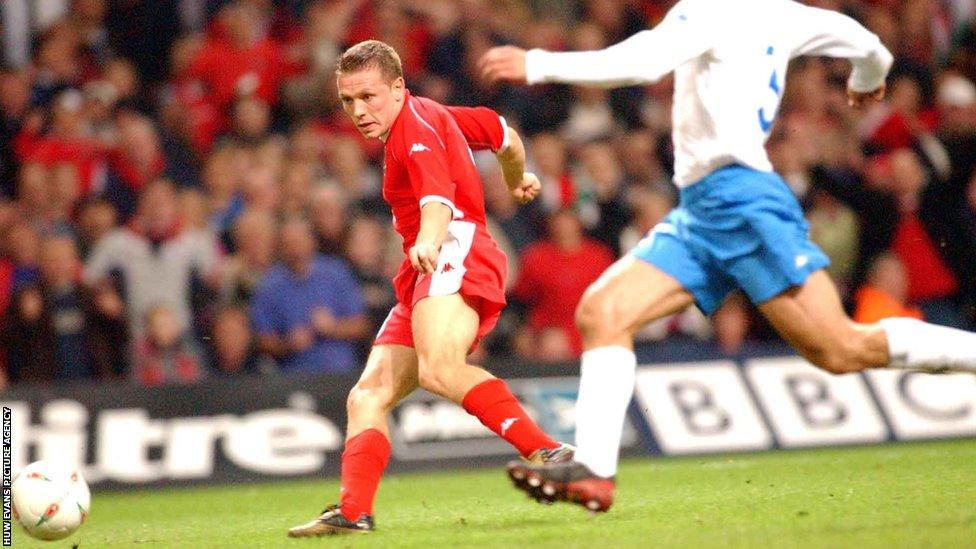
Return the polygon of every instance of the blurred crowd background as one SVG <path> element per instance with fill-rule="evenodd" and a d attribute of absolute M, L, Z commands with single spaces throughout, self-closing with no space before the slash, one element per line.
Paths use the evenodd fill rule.
<path fill-rule="evenodd" d="M 510 199 L 493 156 L 478 155 L 492 231 L 510 257 L 510 308 L 475 360 L 514 356 L 531 362 L 566 361 L 581 352 L 572 312 L 583 289 L 675 206 L 670 136 L 671 81 L 614 91 L 553 85 L 529 88 L 483 83 L 476 62 L 489 46 L 506 43 L 557 50 L 598 49 L 657 23 L 674 2 L 656 0 L 4 0 L 1 7 L 3 69 L 0 78 L 0 357 L 3 383 L 111 377 L 145 386 L 245 374 L 356 371 L 394 299 L 390 279 L 403 255 L 380 194 L 382 142 L 365 142 L 338 108 L 333 74 L 335 57 L 347 46 L 369 37 L 387 41 L 400 52 L 411 92 L 446 103 L 491 106 L 526 136 L 530 167 L 544 183 L 541 197 L 521 208 Z M 768 149 L 773 162 L 806 208 L 813 238 L 834 261 L 830 269 L 854 318 L 867 323 L 890 315 L 908 315 L 972 330 L 976 292 L 976 13 L 973 0 L 819 0 L 808 3 L 848 13 L 877 34 L 896 57 L 885 102 L 860 113 L 845 106 L 846 61 L 803 59 L 794 65 Z M 735 294 L 711 320 L 694 310 L 647 326 L 638 336 L 645 345 L 684 340 L 728 354 L 776 337 L 743 297 Z"/>

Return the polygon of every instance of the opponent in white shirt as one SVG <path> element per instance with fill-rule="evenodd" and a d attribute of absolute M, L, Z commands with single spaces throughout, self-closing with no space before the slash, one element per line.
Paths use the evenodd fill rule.
<path fill-rule="evenodd" d="M 636 361 L 633 351 L 633 332 L 646 323 L 680 311 L 694 303 L 710 315 L 734 289 L 741 289 L 785 339 L 813 364 L 835 374 L 875 367 L 901 368 L 934 372 L 951 370 L 976 372 L 976 334 L 903 318 L 887 319 L 872 325 L 856 324 L 845 315 L 835 286 L 823 269 L 830 261 L 808 238 L 808 227 L 795 197 L 771 166 L 764 149 L 782 96 L 788 62 L 799 55 L 843 57 L 853 64 L 847 91 L 851 107 L 882 98 L 892 57 L 876 37 L 848 16 L 786 0 L 681 0 L 658 26 L 601 51 L 557 53 L 506 46 L 491 49 L 481 60 L 486 79 L 535 83 L 554 82 L 611 87 L 651 83 L 674 71 L 673 135 L 675 154 L 675 182 L 681 189 L 681 202 L 635 249 L 608 269 L 587 291 L 577 309 L 578 325 L 584 339 L 577 416 L 577 452 L 574 462 L 542 468 L 513 462 L 508 471 L 516 485 L 539 499 L 577 502 L 595 511 L 606 511 L 612 503 L 622 425 L 633 393 Z"/>

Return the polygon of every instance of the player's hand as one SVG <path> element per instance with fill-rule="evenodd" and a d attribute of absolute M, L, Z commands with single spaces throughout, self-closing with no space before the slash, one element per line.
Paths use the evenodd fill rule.
<path fill-rule="evenodd" d="M 883 83 L 882 86 L 875 90 L 870 92 L 858 92 L 848 89 L 847 93 L 848 97 L 848 106 L 855 108 L 861 108 L 873 101 L 879 102 L 884 99 L 886 91 L 886 87 Z"/>
<path fill-rule="evenodd" d="M 311 314 L 312 326 L 319 335 L 325 337 L 332 336 L 338 325 L 338 321 L 327 307 L 316 307 Z"/>
<path fill-rule="evenodd" d="M 411 264 L 415 270 L 422 274 L 430 274 L 435 272 L 438 263 L 439 251 L 439 247 L 431 243 L 423 243 L 419 242 L 410 248 L 408 254 Z"/>
<path fill-rule="evenodd" d="M 479 62 L 483 78 L 491 83 L 501 80 L 522 83 L 526 83 L 526 50 L 515 46 L 507 45 L 490 48 L 482 57 Z"/>
<path fill-rule="evenodd" d="M 536 175 L 530 172 L 525 172 L 519 185 L 511 190 L 512 196 L 521 204 L 527 204 L 537 197 L 541 189 L 541 184 Z"/>

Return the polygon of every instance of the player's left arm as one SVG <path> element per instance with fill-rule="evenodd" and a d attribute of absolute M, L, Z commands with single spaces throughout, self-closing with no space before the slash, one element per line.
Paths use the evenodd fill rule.
<path fill-rule="evenodd" d="M 501 167 L 505 181 L 511 193 L 519 203 L 525 204 L 534 200 L 541 190 L 541 184 L 535 174 L 525 171 L 526 152 L 522 141 L 517 131 L 510 127 L 506 127 L 507 137 L 507 146 L 496 153 L 496 157 Z"/>
<path fill-rule="evenodd" d="M 504 178 L 511 193 L 522 204 L 528 203 L 538 195 L 541 187 L 538 179 L 534 174 L 525 172 L 526 151 L 518 132 L 506 124 L 506 120 L 491 109 L 484 107 L 463 107 L 453 106 L 447 108 L 448 113 L 452 116 L 472 150 L 490 150 L 495 153 L 503 172 Z"/>
<path fill-rule="evenodd" d="M 794 27 L 789 34 L 797 38 L 799 43 L 793 49 L 793 57 L 807 55 L 846 58 L 852 63 L 852 70 L 848 83 L 848 104 L 859 108 L 871 100 L 879 101 L 884 98 L 886 78 L 894 58 L 877 36 L 853 19 L 839 12 L 796 4 L 793 8 L 797 12 L 784 19 Z"/>

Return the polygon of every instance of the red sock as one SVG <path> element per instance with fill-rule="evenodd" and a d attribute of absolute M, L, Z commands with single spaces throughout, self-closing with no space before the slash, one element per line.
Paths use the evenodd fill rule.
<path fill-rule="evenodd" d="M 351 521 L 357 520 L 362 513 L 372 515 L 373 503 L 380 479 L 390 457 L 391 447 L 385 435 L 377 429 L 369 429 L 358 434 L 347 441 L 342 455 L 340 504 L 342 514 Z"/>
<path fill-rule="evenodd" d="M 470 389 L 463 399 L 462 404 L 465 410 L 479 419 L 484 425 L 515 447 L 522 456 L 527 457 L 539 449 L 556 447 L 560 445 L 543 432 L 528 415 L 508 388 L 502 379 L 492 379 L 483 382 Z"/>

